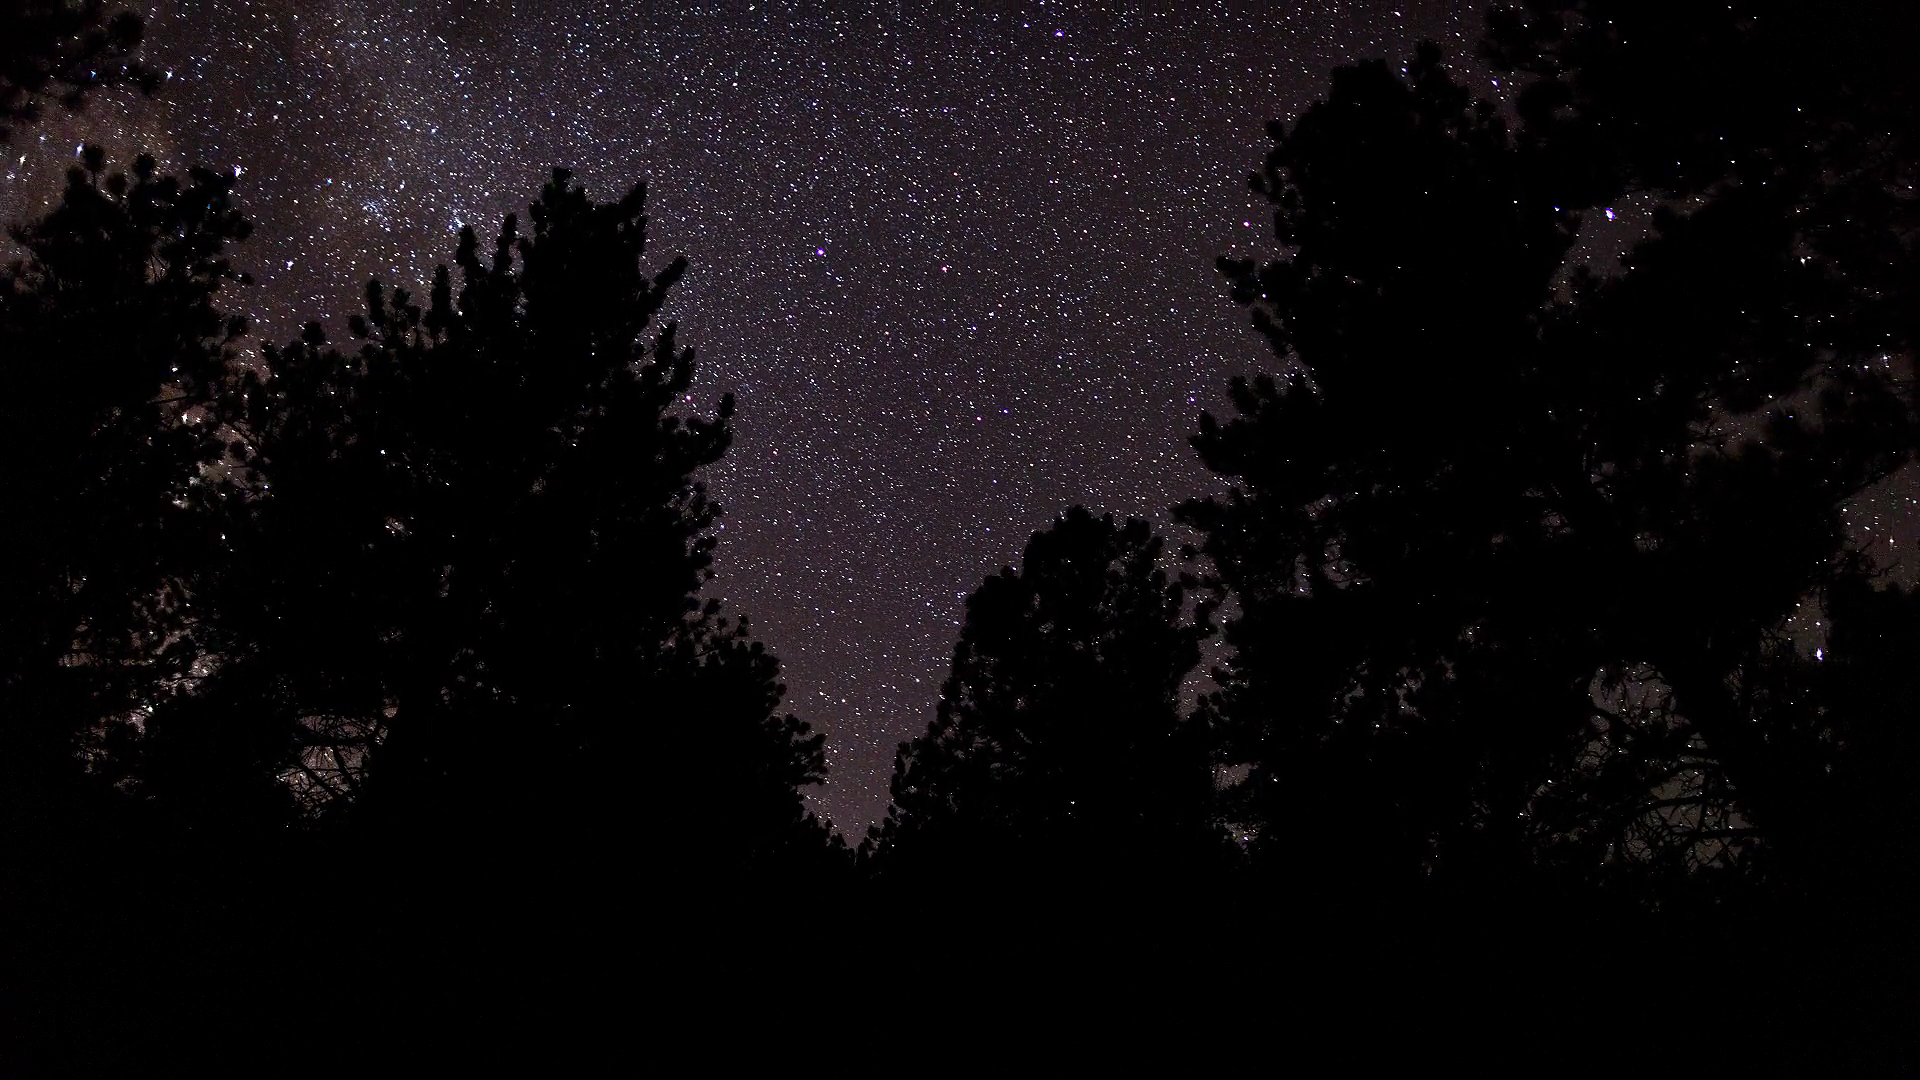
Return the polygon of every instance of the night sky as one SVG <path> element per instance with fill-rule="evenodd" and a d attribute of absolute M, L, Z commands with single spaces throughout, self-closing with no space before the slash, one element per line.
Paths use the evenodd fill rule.
<path fill-rule="evenodd" d="M 101 143 L 121 163 L 144 149 L 170 167 L 241 168 L 240 201 L 258 229 L 235 255 L 257 281 L 228 300 L 273 341 L 317 317 L 339 337 L 370 275 L 413 287 L 449 258 L 463 222 L 490 238 L 504 212 L 525 209 L 552 165 L 570 166 L 601 199 L 650 180 L 654 265 L 685 252 L 693 266 L 667 308 L 701 358 L 700 401 L 738 395 L 737 442 L 708 481 L 727 511 L 714 588 L 784 660 L 789 708 L 827 732 L 834 779 L 814 800 L 852 839 L 884 812 L 893 748 L 931 720 L 968 592 L 1069 503 L 1166 522 L 1168 505 L 1211 488 L 1185 438 L 1232 374 L 1265 366 L 1268 354 L 1211 269 L 1216 253 L 1271 251 L 1271 217 L 1245 186 L 1266 149 L 1265 121 L 1292 115 L 1322 93 L 1330 67 L 1368 56 L 1404 57 L 1423 36 L 1459 50 L 1477 35 L 1482 0 L 1130 5 L 899 5 L 823 17 L 815 5 L 516 2 L 363 3 L 346 0 L 182 1 L 151 6 L 144 60 L 172 75 L 156 100 L 104 95 L 77 119 L 55 118 L 23 133 L 5 166 L 0 209 L 10 221 L 40 213 L 83 140 Z"/>

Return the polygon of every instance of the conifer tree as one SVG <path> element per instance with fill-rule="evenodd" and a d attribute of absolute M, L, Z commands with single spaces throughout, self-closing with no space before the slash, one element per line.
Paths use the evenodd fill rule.
<path fill-rule="evenodd" d="M 1269 857 L 1362 886 L 1389 880 L 1511 881 L 1530 872 L 1539 812 L 1587 806 L 1576 830 L 1621 841 L 1594 850 L 1633 851 L 1623 825 L 1678 804 L 1692 807 L 1667 842 L 1682 861 L 1771 843 L 1791 862 L 1817 847 L 1793 741 L 1754 711 L 1759 685 L 1786 660 L 1782 636 L 1796 603 L 1844 577 L 1850 564 L 1839 507 L 1909 458 L 1916 427 L 1891 342 L 1878 259 L 1911 242 L 1826 246 L 1837 203 L 1862 185 L 1789 184 L 1739 163 L 1710 183 L 1691 172 L 1698 203 L 1665 205 L 1618 271 L 1564 266 L 1584 208 L 1607 206 L 1636 177 L 1633 154 L 1592 148 L 1568 135 L 1596 104 L 1534 112 L 1520 138 L 1444 73 L 1437 50 L 1424 47 L 1404 78 L 1376 63 L 1336 72 L 1330 97 L 1284 128 L 1255 186 L 1274 201 L 1282 259 L 1221 264 L 1275 350 L 1278 374 L 1234 383 L 1235 419 L 1204 418 L 1195 446 L 1233 490 L 1183 508 L 1236 612 L 1225 626 L 1234 653 L 1212 708 L 1252 775 L 1237 791 Z M 1594 745 L 1629 754 L 1627 743 L 1667 762 L 1606 799 L 1568 802 L 1542 792 L 1601 781 L 1575 765 Z M 1621 695 L 1662 704 L 1673 732 L 1625 740 Z M 1654 137 L 1627 126 L 1629 149 L 1651 161 Z M 1788 167 L 1798 160 L 1757 150 L 1744 160 Z M 1303 843 L 1297 821 L 1323 821 Z"/>
<path fill-rule="evenodd" d="M 226 648 L 210 600 L 238 521 L 222 395 L 245 320 L 226 314 L 230 286 L 243 280 L 226 255 L 250 230 L 232 195 L 233 179 L 197 169 L 184 178 L 166 177 L 144 156 L 128 174 L 107 172 L 103 153 L 89 147 L 51 214 L 12 231 L 23 256 L 0 275 L 0 370 L 10 390 L 0 408 L 0 448 L 10 464 L 0 481 L 0 593 L 8 605 L 0 625 L 0 902 L 11 924 L 1 978 L 14 1020 L 0 1044 L 7 1068 L 58 1073 L 138 1070 L 167 1016 L 141 986 L 142 973 L 166 972 L 167 993 L 180 992 L 183 971 L 219 969 L 244 940 L 232 930 L 254 910 L 230 885 L 261 853 L 195 850 L 201 828 L 243 810 L 250 825 L 285 822 L 285 791 L 274 778 L 285 753 L 246 739 L 221 739 L 189 752 L 168 718 L 195 694 Z M 40 1062 L 14 1060 L 29 1047 L 52 1055 Z"/>
<path fill-rule="evenodd" d="M 196 169 L 186 183 L 159 174 L 151 158 L 137 160 L 130 175 L 106 172 L 103 153 L 89 147 L 53 213 L 13 233 L 27 254 L 0 278 L 0 358 L 10 390 L 0 416 L 0 440 L 13 467 L 0 482 L 8 525 L 0 534 L 0 589 L 10 604 L 0 635 L 0 711 L 4 712 L 3 788 L 11 821 L 54 826 L 62 817 L 55 788 L 70 788 L 84 758 L 97 780 L 125 786 L 135 778 L 134 736 L 153 712 L 187 687 L 209 648 L 207 622 L 193 607 L 231 524 L 219 397 L 244 320 L 219 310 L 220 292 L 241 279 L 224 252 L 250 230 L 231 198 L 232 179 Z"/>
<path fill-rule="evenodd" d="M 453 271 L 440 267 L 424 307 L 404 291 L 370 283 L 351 353 L 328 345 L 318 326 L 267 357 L 271 376 L 247 386 L 247 427 L 258 437 L 259 527 L 234 593 L 251 598 L 244 635 L 259 643 L 253 678 L 306 746 L 290 781 L 319 812 L 344 809 L 381 836 L 500 858 L 547 856 L 617 877 L 644 844 L 662 869 L 731 874 L 824 850 L 825 831 L 806 813 L 799 790 L 825 777 L 821 737 L 778 709 L 777 661 L 700 591 L 711 575 L 717 508 L 696 474 L 719 459 L 730 441 L 731 396 L 706 417 L 691 408 L 695 361 L 656 316 L 686 261 L 646 274 L 644 189 L 598 204 L 559 170 L 532 207 L 526 236 L 510 215 L 488 252 L 470 228 L 461 234 Z M 697 822 L 704 837 L 671 854 L 656 834 L 666 817 Z"/>
<path fill-rule="evenodd" d="M 1198 661 L 1202 629 L 1183 617 L 1184 588 L 1157 565 L 1162 543 L 1142 521 L 1116 522 L 1076 506 L 1028 543 L 1021 566 L 987 579 L 968 599 L 967 617 L 935 720 L 925 734 L 900 748 L 892 783 L 893 805 L 867 845 L 880 874 L 906 880 L 979 881 L 1050 875 L 1074 884 L 1124 880 L 1161 885 L 1220 858 L 1223 837 L 1211 823 L 1212 772 L 1204 730 L 1180 717 L 1179 687 Z"/>

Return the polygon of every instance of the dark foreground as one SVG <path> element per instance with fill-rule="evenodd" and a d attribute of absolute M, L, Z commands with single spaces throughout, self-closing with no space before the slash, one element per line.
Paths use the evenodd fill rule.
<path fill-rule="evenodd" d="M 1914 1070 L 1911 936 L 1863 912 L 1775 909 L 1666 921 L 1602 911 L 1564 898 L 1422 897 L 1400 903 L 1245 887 L 1186 893 L 1159 887 L 896 890 L 754 886 L 706 892 L 643 877 L 580 882 L 555 867 L 537 884 L 480 864 L 414 863 L 331 871 L 316 863 L 235 871 L 217 886 L 154 866 L 141 883 L 99 872 L 84 890 L 10 881 L 1 1022 L 8 1077 L 351 1073 L 407 1065 L 437 1074 L 465 1068 L 558 1075 L 751 1068 L 851 1067 L 866 1073 L 1154 1063 L 1201 1072 L 1239 1063 L 1305 1075 L 1448 1066 L 1549 1075 L 1630 1068 L 1727 1074 L 1886 1075 Z"/>

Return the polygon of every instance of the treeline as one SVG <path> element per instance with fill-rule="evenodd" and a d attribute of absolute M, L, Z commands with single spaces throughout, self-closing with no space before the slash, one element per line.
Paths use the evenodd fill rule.
<path fill-rule="evenodd" d="M 888 815 L 853 851 L 801 798 L 827 774 L 822 736 L 782 709 L 777 662 L 740 617 L 705 599 L 719 508 L 697 477 L 728 449 L 734 403 L 693 404 L 694 355 L 657 316 L 686 263 L 649 264 L 643 189 L 598 203 L 562 172 L 487 239 L 467 228 L 423 295 L 375 281 L 339 343 L 318 325 L 242 364 L 247 320 L 224 305 L 249 228 L 225 175 L 114 169 L 90 148 L 51 214 L 12 233 L 23 255 L 0 279 L 0 507 L 0 814 L 14 1023 L 86 1039 L 123 986 L 98 974 L 119 964 L 209 973 L 196 993 L 230 994 L 256 959 L 327 945 L 302 978 L 362 987 L 431 935 L 438 980 L 553 930 L 605 942 L 654 905 L 748 904 L 763 924 L 738 939 L 810 956 L 828 948 L 781 908 L 803 894 L 948 905 L 987 896 L 997 934 L 1034 896 L 1092 896 L 1154 935 L 1142 898 L 1181 895 L 1181 919 L 1211 902 L 1276 936 L 1275 911 L 1512 912 L 1575 926 L 1603 916 L 1681 936 L 1771 925 L 1812 940 L 1906 941 L 1920 814 L 1920 594 L 1861 550 L 1843 515 L 1913 457 L 1916 292 L 1915 16 L 1894 4 L 1807 15 L 1802 4 L 1533 0 L 1494 11 L 1481 56 L 1519 90 L 1506 108 L 1475 97 L 1437 51 L 1335 71 L 1327 98 L 1282 126 L 1254 185 L 1275 207 L 1275 254 L 1219 267 L 1273 350 L 1191 440 L 1220 488 L 1174 511 L 1195 542 L 1172 552 L 1148 524 L 1070 508 L 973 594 L 935 720 L 899 752 Z M 26 7 L 23 19 L 80 21 L 6 39 L 0 110 L 30 123 L 39 99 L 146 76 L 123 64 L 139 30 L 92 7 Z M 1624 258 L 1582 262 L 1575 245 L 1633 209 Z M 59 1060 L 112 1064 L 128 1042 L 103 1041 Z"/>
<path fill-rule="evenodd" d="M 1170 561 L 1146 526 L 1070 512 L 973 596 L 937 721 L 899 755 L 891 814 L 863 848 L 880 874 L 1032 864 L 1079 875 L 1088 859 L 1125 875 L 1190 862 L 1349 892 L 1547 888 L 1666 910 L 1756 895 L 1900 896 L 1913 884 L 1916 740 L 1902 656 L 1919 645 L 1920 605 L 1897 565 L 1875 565 L 1845 528 L 1844 511 L 1912 458 L 1916 225 L 1913 76 L 1887 49 L 1913 29 L 1908 14 L 1857 10 L 1810 33 L 1791 5 L 1735 5 L 1688 13 L 1656 5 L 1538 2 L 1494 13 L 1484 57 L 1521 88 L 1509 114 L 1468 92 L 1429 46 L 1401 71 L 1378 61 L 1335 72 L 1328 98 L 1282 126 L 1254 186 L 1274 203 L 1278 257 L 1219 264 L 1273 350 L 1269 374 L 1233 381 L 1233 417 L 1202 416 L 1193 444 L 1225 490 L 1175 509 L 1199 541 Z M 1574 246 L 1634 206 L 1644 217 L 1617 263 L 1577 261 Z M 1197 710 L 1183 710 L 1178 689 L 1216 632 L 1225 656 Z"/>

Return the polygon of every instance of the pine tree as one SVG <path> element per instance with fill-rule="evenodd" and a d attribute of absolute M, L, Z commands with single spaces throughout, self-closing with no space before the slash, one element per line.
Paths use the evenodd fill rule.
<path fill-rule="evenodd" d="M 696 880 L 807 860 L 826 849 L 824 829 L 806 813 L 799 790 L 825 777 L 821 736 L 778 709 L 777 661 L 700 591 L 711 576 L 717 507 L 695 475 L 721 458 L 730 440 L 731 396 L 709 417 L 691 410 L 694 355 L 677 344 L 674 325 L 652 325 L 686 261 L 646 275 L 644 189 L 598 204 L 559 170 L 532 208 L 527 236 L 509 216 L 488 255 L 471 229 L 462 231 L 453 272 L 440 267 L 424 308 L 403 290 L 369 284 L 365 314 L 351 320 L 360 347 L 349 354 L 327 344 L 318 326 L 266 358 L 272 376 L 247 386 L 247 427 L 258 439 L 258 528 L 232 593 L 249 597 L 244 634 L 257 644 L 254 679 L 306 746 L 290 781 L 317 812 L 344 811 L 378 838 L 416 852 L 512 865 L 534 857 L 603 882 L 629 874 L 633 858 Z M 660 821 L 682 819 L 691 838 L 677 847 L 659 838 Z"/>
<path fill-rule="evenodd" d="M 156 1007 L 142 974 L 167 972 L 166 994 L 181 994 L 186 970 L 223 970 L 244 898 L 227 885 L 256 864 L 259 851 L 206 853 L 196 842 L 202 825 L 284 822 L 285 792 L 274 781 L 273 748 L 231 738 L 187 748 L 171 718 L 194 694 L 225 646 L 208 599 L 236 521 L 222 393 L 245 321 L 224 312 L 228 287 L 243 280 L 225 253 L 250 231 L 232 196 L 233 178 L 196 170 L 183 180 L 161 175 L 150 158 L 136 160 L 130 175 L 106 172 L 102 152 L 88 147 L 51 214 L 12 233 L 24 256 L 0 276 L 0 365 L 10 391 L 0 406 L 0 449 L 10 466 L 0 478 L 0 593 L 8 604 L 0 626 L 0 901 L 11 924 L 0 979 L 17 1019 L 0 1043 L 8 1067 L 59 1073 L 133 1070 L 170 1011 Z M 30 1050 L 53 1056 L 21 1064 L 13 1056 Z"/>
<path fill-rule="evenodd" d="M 1424 48 L 1403 79 L 1378 63 L 1336 73 L 1330 98 L 1284 128 L 1255 186 L 1273 199 L 1284 258 L 1221 264 L 1274 347 L 1281 374 L 1234 383 L 1234 420 L 1204 419 L 1195 446 L 1233 491 L 1183 508 L 1237 613 L 1225 625 L 1234 654 L 1213 710 L 1252 774 L 1237 792 L 1271 862 L 1364 886 L 1395 880 L 1512 881 L 1531 872 L 1542 812 L 1586 807 L 1573 827 L 1629 844 L 1622 824 L 1667 805 L 1689 807 L 1666 852 L 1684 861 L 1766 842 L 1798 854 L 1814 847 L 1801 768 L 1753 704 L 1795 605 L 1847 572 L 1840 506 L 1911 456 L 1912 402 L 1886 353 L 1891 316 L 1877 289 L 1887 270 L 1822 230 L 1846 196 L 1873 185 L 1789 184 L 1741 165 L 1690 188 L 1700 202 L 1665 206 L 1618 273 L 1564 266 L 1584 208 L 1605 206 L 1645 172 L 1572 137 L 1589 105 L 1561 98 L 1564 115 L 1523 96 L 1531 124 L 1520 137 L 1443 73 L 1437 49 Z M 1595 745 L 1628 754 L 1623 724 L 1637 724 L 1634 746 L 1668 774 L 1582 772 L 1576 763 Z M 1657 739 L 1620 711 L 1624 695 L 1659 707 L 1678 727 Z M 1551 786 L 1610 783 L 1639 776 L 1609 797 L 1568 803 Z M 1670 132 L 1627 136 L 1646 161 L 1670 147 Z"/>
<path fill-rule="evenodd" d="M 1183 873 L 1218 864 L 1225 839 L 1211 823 L 1212 770 L 1204 730 L 1181 717 L 1179 695 L 1183 680 L 1198 662 L 1203 629 L 1183 616 L 1184 588 L 1157 565 L 1163 542 L 1140 520 L 1117 524 L 1076 506 L 1028 543 L 1021 566 L 987 579 L 968 599 L 967 617 L 935 720 L 925 734 L 900 748 L 892 783 L 893 805 L 867 846 L 878 873 L 895 879 L 958 882 L 1046 877 L 1083 886 L 1102 881 L 1166 886 Z"/>
<path fill-rule="evenodd" d="M 192 683 L 195 663 L 206 656 L 208 626 L 193 605 L 230 521 L 218 400 L 244 320 L 221 313 L 219 292 L 243 278 L 227 261 L 225 247 L 248 236 L 249 226 L 231 200 L 232 179 L 196 169 L 187 183 L 159 175 L 150 157 L 135 162 L 132 176 L 105 173 L 102 152 L 89 147 L 51 215 L 13 234 L 27 255 L 0 278 L 0 358 L 10 387 L 0 428 L 8 460 L 18 463 L 1 482 L 9 523 L 0 537 L 0 589 L 11 605 L 0 636 L 0 707 L 5 713 L 4 789 L 10 822 L 58 822 L 57 788 L 71 789 L 84 759 L 98 783 L 134 784 L 137 734 L 146 719 Z"/>

